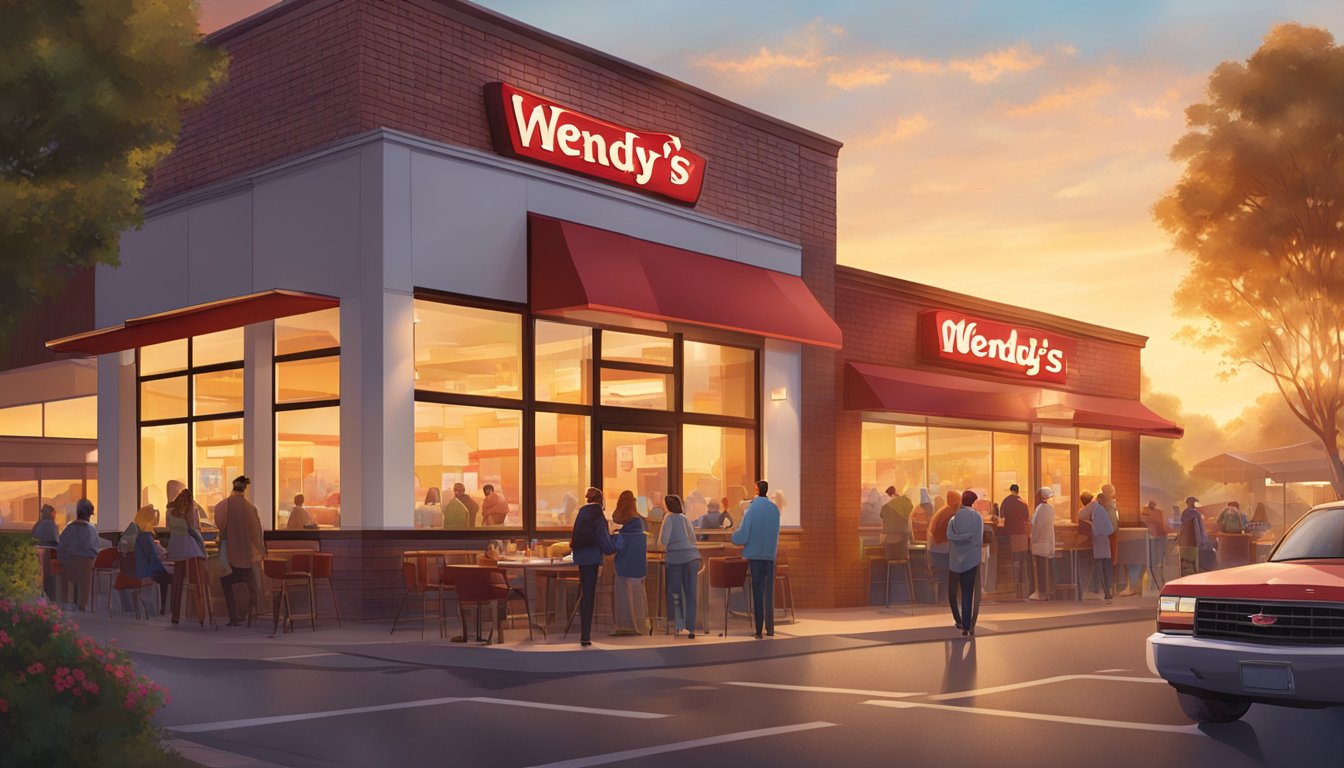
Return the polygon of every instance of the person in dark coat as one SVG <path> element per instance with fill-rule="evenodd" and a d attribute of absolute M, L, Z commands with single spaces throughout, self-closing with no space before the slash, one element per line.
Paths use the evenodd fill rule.
<path fill-rule="evenodd" d="M 580 645 L 584 647 L 591 646 L 591 633 L 599 569 L 605 555 L 614 554 L 616 549 L 609 532 L 608 523 L 602 507 L 603 496 L 600 490 L 590 487 L 585 494 L 586 503 L 579 511 L 573 527 L 570 544 L 574 562 L 579 568 L 581 592 L 580 603 L 581 633 Z"/>
<path fill-rule="evenodd" d="M 647 572 L 647 541 L 644 520 L 638 513 L 633 493 L 627 489 L 621 493 L 612 516 L 612 522 L 622 527 L 614 535 L 614 543 L 617 551 L 615 556 L 614 597 L 615 626 L 612 635 L 641 635 L 648 627 L 647 602 L 645 579 Z"/>

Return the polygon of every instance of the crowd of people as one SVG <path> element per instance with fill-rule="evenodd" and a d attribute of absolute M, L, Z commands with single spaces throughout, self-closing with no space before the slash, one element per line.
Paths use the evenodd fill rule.
<path fill-rule="evenodd" d="M 614 556 L 614 634 L 639 634 L 647 622 L 648 610 L 644 582 L 647 572 L 647 522 L 638 511 L 634 494 L 629 489 L 621 492 L 608 522 L 603 493 L 598 488 L 587 488 L 584 505 L 577 511 L 569 546 L 579 571 L 580 591 L 579 609 L 581 646 L 590 647 L 599 571 L 606 556 Z M 695 639 L 698 577 L 702 557 L 697 544 L 697 536 L 682 497 L 670 493 L 659 498 L 657 546 L 664 554 L 666 620 L 673 635 Z M 748 561 L 753 587 L 753 612 L 756 638 L 774 635 L 773 596 L 775 562 L 777 557 L 782 496 L 770 497 L 767 481 L 756 481 L 756 496 L 750 501 L 731 537 L 734 544 L 743 547 L 742 556 Z M 712 513 L 718 516 L 700 529 L 732 526 L 721 505 L 708 501 L 702 518 Z"/>

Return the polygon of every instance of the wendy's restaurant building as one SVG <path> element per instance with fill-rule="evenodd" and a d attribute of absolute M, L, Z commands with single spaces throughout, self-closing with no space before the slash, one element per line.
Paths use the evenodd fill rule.
<path fill-rule="evenodd" d="M 1174 429 L 1137 403 L 1141 338 L 836 266 L 836 174 L 840 143 L 470 4 L 443 0 L 290 0 L 210 36 L 231 55 L 229 80 L 186 117 L 178 149 L 155 171 L 143 228 L 122 236 L 120 268 L 99 268 L 86 291 L 93 317 L 37 317 L 33 336 L 51 341 L 9 375 L 55 379 L 82 372 L 85 435 L 26 437 L 34 445 L 82 439 L 81 490 L 97 499 L 101 531 L 119 532 L 145 502 L 164 508 L 170 482 L 188 484 L 207 512 L 244 473 L 273 547 L 300 540 L 336 554 L 336 587 L 348 614 L 390 618 L 402 594 L 401 554 L 407 550 L 484 545 L 486 540 L 565 539 L 585 487 L 634 492 L 642 511 L 658 516 L 663 494 L 680 493 L 695 518 L 714 500 L 737 510 L 759 476 L 784 495 L 781 555 L 789 561 L 799 606 L 861 605 L 868 582 L 861 542 L 873 520 L 861 511 L 868 489 L 901 480 L 902 489 L 997 486 L 1009 477 L 1077 489 L 1097 472 L 1137 500 L 1138 434 Z M 952 345 L 946 358 L 921 345 L 922 309 Z M 12 408 L 54 408 L 38 387 L 26 402 L 0 402 L 0 433 Z M 37 485 L 9 488 L 10 496 L 47 497 L 46 467 L 34 466 Z M 448 502 L 459 483 L 471 501 L 466 514 Z M 290 526 L 298 494 L 312 528 Z M 1021 323 L 1015 337 L 996 338 L 996 323 Z"/>

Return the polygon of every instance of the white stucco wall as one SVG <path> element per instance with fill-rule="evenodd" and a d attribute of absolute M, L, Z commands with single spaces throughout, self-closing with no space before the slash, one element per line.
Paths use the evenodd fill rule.
<path fill-rule="evenodd" d="M 782 490 L 787 505 L 781 510 L 781 524 L 785 526 L 800 526 L 801 453 L 802 449 L 801 412 L 802 352 L 801 345 L 796 343 L 766 340 L 762 374 L 762 421 L 764 452 L 763 463 L 765 478 L 770 484 L 772 490 Z M 786 397 L 782 400 L 772 400 L 772 392 L 781 387 Z"/>

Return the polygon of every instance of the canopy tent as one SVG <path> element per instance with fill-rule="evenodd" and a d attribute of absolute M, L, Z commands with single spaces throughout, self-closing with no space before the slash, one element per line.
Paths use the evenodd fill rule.
<path fill-rule="evenodd" d="M 1329 482 L 1331 478 L 1329 463 L 1323 447 L 1319 442 L 1311 441 L 1298 444 L 1261 450 L 1223 453 L 1200 462 L 1191 469 L 1192 476 L 1224 483 L 1248 483 L 1267 478 L 1277 483 L 1302 482 Z"/>

